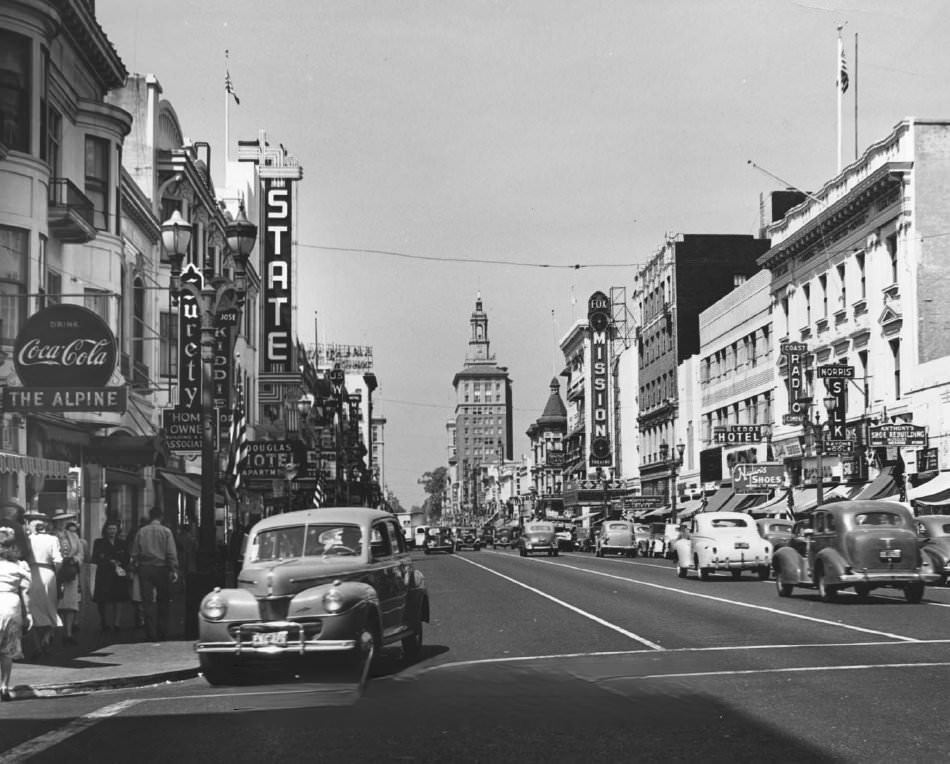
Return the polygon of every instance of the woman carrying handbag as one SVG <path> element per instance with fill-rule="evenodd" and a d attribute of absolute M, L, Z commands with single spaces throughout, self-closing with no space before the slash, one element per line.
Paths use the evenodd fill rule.
<path fill-rule="evenodd" d="M 97 603 L 100 620 L 100 629 L 103 634 L 120 631 L 122 603 L 129 600 L 128 566 L 129 558 L 124 543 L 120 540 L 118 524 L 114 521 L 107 521 L 103 527 L 102 536 L 93 543 L 92 562 L 96 565 L 95 582 L 93 589 L 93 600 Z"/>

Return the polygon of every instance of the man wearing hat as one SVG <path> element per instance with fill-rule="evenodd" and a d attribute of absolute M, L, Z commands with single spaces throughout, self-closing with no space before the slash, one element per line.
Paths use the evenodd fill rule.
<path fill-rule="evenodd" d="M 58 609 L 63 625 L 63 644 L 77 644 L 75 634 L 77 617 L 80 606 L 79 572 L 85 557 L 83 543 L 78 533 L 78 525 L 75 520 L 76 516 L 74 512 L 68 512 L 60 509 L 52 516 L 63 559 L 57 576 L 59 587 L 59 600 Z"/>

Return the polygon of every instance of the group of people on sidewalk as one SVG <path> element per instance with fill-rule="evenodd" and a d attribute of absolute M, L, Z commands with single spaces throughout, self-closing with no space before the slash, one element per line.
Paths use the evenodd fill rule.
<path fill-rule="evenodd" d="M 132 535 L 123 538 L 118 522 L 106 520 L 100 537 L 94 541 L 91 555 L 81 536 L 75 514 L 60 510 L 51 517 L 40 514 L 29 514 L 15 502 L 0 500 L 0 700 L 9 699 L 9 684 L 13 661 L 24 657 L 24 648 L 30 658 L 42 658 L 53 649 L 55 633 L 61 634 L 61 645 L 75 644 L 79 613 L 87 593 L 97 605 L 102 636 L 121 631 L 126 602 L 133 604 L 133 628 L 144 628 L 146 641 L 162 641 L 168 637 L 172 588 L 179 580 L 179 544 L 186 562 L 194 557 L 193 540 L 187 532 L 178 541 L 162 521 L 163 509 L 154 506 Z M 95 570 L 87 578 L 88 593 L 82 583 L 84 570 Z"/>

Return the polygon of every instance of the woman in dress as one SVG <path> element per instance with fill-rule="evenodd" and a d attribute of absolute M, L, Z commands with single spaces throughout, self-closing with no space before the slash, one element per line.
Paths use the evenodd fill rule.
<path fill-rule="evenodd" d="M 11 696 L 9 691 L 13 660 L 22 658 L 21 632 L 32 627 L 29 592 L 31 580 L 30 569 L 26 562 L 20 560 L 18 544 L 12 529 L 0 526 L 0 700 L 10 700 Z"/>
<path fill-rule="evenodd" d="M 97 603 L 100 620 L 100 629 L 104 633 L 120 631 L 121 611 L 121 603 L 129 601 L 129 589 L 127 573 L 128 565 L 128 554 L 124 544 L 120 539 L 118 523 L 114 521 L 106 521 L 102 531 L 102 537 L 94 541 L 91 561 L 96 565 L 95 582 L 92 599 Z"/>
<path fill-rule="evenodd" d="M 36 567 L 30 569 L 33 577 L 30 593 L 34 626 L 32 634 L 37 657 L 41 657 L 50 651 L 55 629 L 62 625 L 57 610 L 58 599 L 56 571 L 62 561 L 62 556 L 58 539 L 49 532 L 48 520 L 38 518 L 30 522 L 30 540 Z"/>
<path fill-rule="evenodd" d="M 78 644 L 75 635 L 77 617 L 80 605 L 79 574 L 66 581 L 61 574 L 58 583 L 59 595 L 58 610 L 63 626 L 63 644 Z M 75 513 L 67 512 L 59 512 L 53 517 L 63 559 L 60 565 L 60 574 L 67 563 L 66 558 L 73 558 L 80 570 L 84 559 L 84 548 L 78 533 L 68 526 L 75 526 Z"/>

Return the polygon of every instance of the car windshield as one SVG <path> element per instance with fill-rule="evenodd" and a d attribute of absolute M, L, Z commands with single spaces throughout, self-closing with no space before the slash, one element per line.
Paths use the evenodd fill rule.
<path fill-rule="evenodd" d="M 792 523 L 774 523 L 768 525 L 767 530 L 771 532 L 791 532 L 792 528 Z"/>
<path fill-rule="evenodd" d="M 629 526 L 624 523 L 612 523 L 608 525 L 608 529 L 613 530 L 628 530 Z"/>
<path fill-rule="evenodd" d="M 717 518 L 710 521 L 713 528 L 743 528 L 748 527 L 748 523 L 743 518 Z"/>
<path fill-rule="evenodd" d="M 259 532 L 251 541 L 246 558 L 250 562 L 262 562 L 288 559 L 304 556 L 348 555 L 360 555 L 362 548 L 362 531 L 357 525 L 325 524 L 315 524 L 266 529 Z"/>
<path fill-rule="evenodd" d="M 474 534 L 475 531 L 474 528 L 460 528 L 459 531 L 460 534 Z"/>
<path fill-rule="evenodd" d="M 879 526 L 883 525 L 888 526 L 897 526 L 903 524 L 900 516 L 896 513 L 883 511 L 874 511 L 872 512 L 859 513 L 855 515 L 855 524 L 861 526 Z"/>
<path fill-rule="evenodd" d="M 542 523 L 538 524 L 537 523 L 526 526 L 526 531 L 533 532 L 550 533 L 554 531 L 553 525 Z"/>

